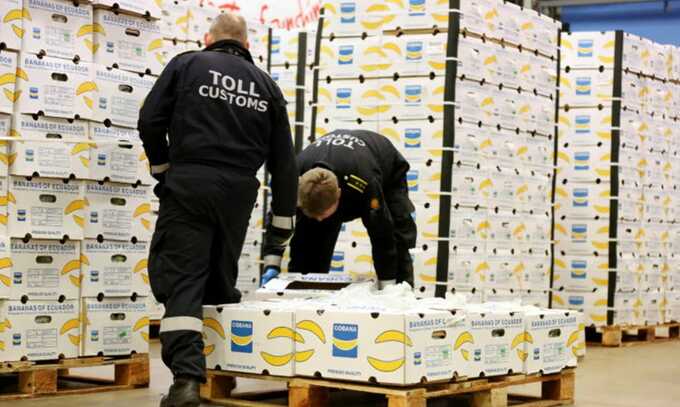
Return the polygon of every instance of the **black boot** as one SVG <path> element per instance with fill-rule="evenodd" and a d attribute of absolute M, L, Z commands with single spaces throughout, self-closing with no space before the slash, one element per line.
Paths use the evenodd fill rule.
<path fill-rule="evenodd" d="M 199 393 L 200 383 L 197 379 L 182 377 L 174 378 L 174 384 L 170 386 L 168 394 L 163 397 L 160 404 L 160 407 L 197 407 L 201 406 Z"/>

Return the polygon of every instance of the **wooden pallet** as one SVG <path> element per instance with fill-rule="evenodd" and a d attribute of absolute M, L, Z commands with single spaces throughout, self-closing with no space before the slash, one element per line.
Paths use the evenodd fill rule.
<path fill-rule="evenodd" d="M 131 356 L 119 357 L 90 357 L 66 359 L 44 363 L 40 362 L 10 362 L 0 363 L 0 401 L 26 399 L 49 396 L 77 395 L 148 387 L 150 382 L 149 359 L 149 354 L 136 354 Z M 73 371 L 100 366 L 111 366 L 113 371 L 113 379 L 103 379 L 84 375 L 72 374 Z"/>
<path fill-rule="evenodd" d="M 591 327 L 586 327 L 586 338 L 589 345 L 609 347 L 634 346 L 634 345 L 657 342 L 663 342 L 680 339 L 680 323 L 667 323 L 667 324 L 644 326 L 635 326 L 621 325 L 607 326 L 599 328 Z M 662 337 L 658 335 L 658 329 L 668 329 L 668 337 Z"/>
<path fill-rule="evenodd" d="M 472 407 L 548 407 L 574 404 L 575 380 L 575 369 L 571 368 L 553 375 L 517 375 L 493 377 L 438 384 L 426 384 L 404 387 L 385 386 L 317 379 L 289 378 L 218 371 L 209 371 L 207 383 L 202 386 L 201 395 L 204 400 L 212 404 L 241 407 L 325 407 L 331 405 L 331 394 L 335 395 L 339 392 L 354 392 L 367 399 L 377 396 L 387 399 L 387 407 L 426 407 L 428 399 L 466 397 Z M 258 379 L 287 385 L 287 391 L 277 391 L 265 393 L 257 393 L 231 394 L 236 378 Z M 542 383 L 542 396 L 538 398 L 508 395 L 508 388 L 533 383 Z M 380 399 L 374 402 L 380 405 Z"/>

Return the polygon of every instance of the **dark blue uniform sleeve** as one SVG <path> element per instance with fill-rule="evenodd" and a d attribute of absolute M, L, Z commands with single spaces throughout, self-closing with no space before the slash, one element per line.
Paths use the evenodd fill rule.
<path fill-rule="evenodd" d="M 173 115 L 177 92 L 179 57 L 175 57 L 167 65 L 146 98 L 140 112 L 138 124 L 138 128 L 145 152 L 150 162 L 152 175 L 157 177 L 169 168 L 169 149 L 167 135 Z"/>
<path fill-rule="evenodd" d="M 378 181 L 372 180 L 369 184 L 366 193 L 369 201 L 362 217 L 362 221 L 368 232 L 372 247 L 372 254 L 377 276 L 380 281 L 394 280 L 396 278 L 398 261 L 397 260 L 397 252 L 394 223 L 389 209 L 386 204 L 381 185 Z"/>
<path fill-rule="evenodd" d="M 282 257 L 288 243 L 293 234 L 297 204 L 298 171 L 285 101 L 281 94 L 273 105 L 273 133 L 271 137 L 269 156 L 267 162 L 267 168 L 271 176 L 271 193 L 272 197 L 271 210 L 268 220 L 264 243 L 264 259 L 265 267 L 273 267 L 280 268 Z"/>

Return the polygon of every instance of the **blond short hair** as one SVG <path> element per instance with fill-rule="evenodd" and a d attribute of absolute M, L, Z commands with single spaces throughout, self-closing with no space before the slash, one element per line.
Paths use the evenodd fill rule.
<path fill-rule="evenodd" d="M 214 41 L 229 40 L 229 39 L 241 42 L 244 46 L 247 42 L 247 23 L 243 16 L 227 12 L 225 12 L 216 16 L 212 23 L 209 32 L 210 35 Z"/>
<path fill-rule="evenodd" d="M 301 176 L 299 181 L 298 198 L 298 205 L 304 214 L 309 217 L 317 217 L 323 214 L 334 205 L 337 203 L 340 197 L 340 190 L 337 177 L 333 172 L 323 168 L 315 168 L 308 171 Z"/>

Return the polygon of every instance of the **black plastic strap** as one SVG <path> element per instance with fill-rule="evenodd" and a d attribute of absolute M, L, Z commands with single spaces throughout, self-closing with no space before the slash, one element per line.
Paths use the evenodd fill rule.
<path fill-rule="evenodd" d="M 551 249 L 550 272 L 550 287 L 553 288 L 555 267 L 554 265 L 556 256 L 555 249 L 555 214 L 557 169 L 558 161 L 558 157 L 557 153 L 559 148 L 559 132 L 560 98 L 560 94 L 559 90 L 561 81 L 561 39 L 562 31 L 558 28 L 558 50 L 556 62 L 557 76 L 556 81 L 557 89 L 555 101 L 555 120 L 554 143 L 553 166 L 552 188 L 551 195 Z M 553 300 L 553 290 L 549 291 L 549 308 L 552 308 Z"/>
<path fill-rule="evenodd" d="M 612 118 L 611 148 L 610 185 L 610 195 L 612 199 L 610 204 L 609 227 L 608 261 L 609 265 L 607 302 L 608 306 L 607 317 L 607 325 L 613 325 L 614 319 L 614 312 L 613 308 L 615 304 L 618 257 L 617 237 L 618 233 L 618 203 L 619 189 L 619 169 L 618 165 L 619 161 L 620 137 L 621 116 L 622 104 L 621 102 L 622 94 L 624 34 L 621 30 L 615 32 L 614 79 L 613 89 Z"/>
<path fill-rule="evenodd" d="M 267 72 L 271 75 L 272 69 L 271 71 L 272 65 L 271 61 L 272 59 L 272 45 L 273 31 L 271 27 L 268 30 L 267 62 L 266 66 L 267 68 Z M 269 195 L 269 191 L 266 189 L 262 189 L 262 206 L 263 222 L 266 223 L 268 213 Z M 265 186 L 269 184 L 269 174 L 265 165 L 264 174 L 264 184 Z M 263 259 L 265 255 L 265 248 L 263 243 L 260 249 L 260 258 Z M 264 266 L 262 263 L 260 266 L 260 276 L 264 271 Z M 263 232 L 261 241 L 264 242 L 265 231 Z"/>
<path fill-rule="evenodd" d="M 460 9 L 460 0 L 449 0 L 449 22 L 447 36 L 447 54 L 445 84 L 444 101 L 449 103 L 444 103 L 443 138 L 442 171 L 440 189 L 444 194 L 440 195 L 439 216 L 439 236 L 442 240 L 438 244 L 436 279 L 437 283 L 448 282 L 450 249 L 449 241 L 451 220 L 451 197 L 450 193 L 452 189 L 454 154 L 453 149 L 455 142 L 455 108 L 452 102 L 456 101 L 457 62 L 453 58 L 458 57 L 458 48 L 460 25 L 459 13 L 455 11 Z M 440 297 L 446 297 L 447 286 L 438 284 L 435 289 L 435 296 Z"/>
<path fill-rule="evenodd" d="M 298 57 L 296 81 L 296 109 L 295 122 L 294 143 L 296 154 L 301 152 L 304 144 L 304 128 L 303 124 L 305 119 L 305 85 L 306 75 L 307 53 L 307 38 L 308 36 L 306 32 L 300 32 L 298 35 Z"/>
<path fill-rule="evenodd" d="M 323 30 L 325 18 L 324 17 L 325 11 L 322 7 L 317 30 L 316 42 L 315 47 L 313 82 L 313 92 L 312 101 L 313 105 L 311 115 L 311 128 L 309 140 L 310 142 L 314 142 L 316 138 L 317 109 L 319 85 L 318 83 L 319 79 L 319 72 L 321 49 Z"/>

